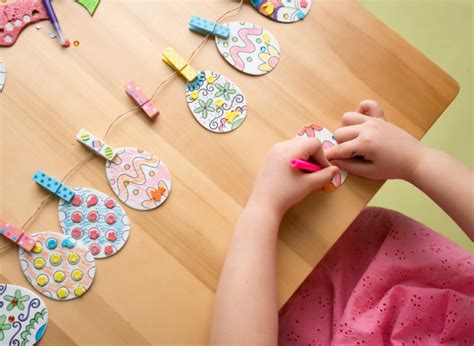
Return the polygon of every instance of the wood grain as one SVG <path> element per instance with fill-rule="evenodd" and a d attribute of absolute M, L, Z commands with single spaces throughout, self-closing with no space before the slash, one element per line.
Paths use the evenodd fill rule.
<path fill-rule="evenodd" d="M 139 212 L 126 208 L 132 223 L 131 237 L 125 248 L 113 258 L 98 261 L 96 279 L 90 292 L 79 300 L 63 303 L 47 300 L 51 321 L 43 344 L 203 344 L 207 342 L 214 294 L 234 225 L 243 207 L 265 153 L 274 142 L 293 137 L 303 125 L 316 121 L 335 131 L 343 111 L 354 110 L 360 100 L 373 97 L 382 103 L 390 120 L 420 138 L 455 97 L 459 88 L 454 80 L 353 1 L 315 1 L 309 17 L 300 23 L 289 25 L 275 23 L 261 16 L 246 2 L 237 18 L 265 26 L 279 39 L 283 58 L 275 71 L 264 77 L 251 77 L 237 72 L 220 57 L 211 39 L 193 62 L 194 68 L 218 71 L 237 83 L 247 96 L 250 108 L 246 123 L 234 133 L 219 136 L 206 131 L 192 118 L 184 98 L 184 80 L 175 77 L 155 99 L 162 113 L 157 121 L 151 122 L 139 111 L 120 121 L 107 140 L 110 145 L 139 147 L 154 153 L 166 162 L 172 173 L 173 189 L 170 199 L 156 211 Z M 70 39 L 80 41 L 80 46 L 63 49 L 47 36 L 48 22 L 40 32 L 29 26 L 12 48 L 0 50 L 8 69 L 7 86 L 0 97 L 1 127 L 0 212 L 12 222 L 22 224 L 46 194 L 30 180 L 33 172 L 40 168 L 59 179 L 89 152 L 74 140 L 76 132 L 83 127 L 100 136 L 115 116 L 133 104 L 122 88 L 133 78 L 149 93 L 172 72 L 160 60 L 161 50 L 170 45 L 187 56 L 202 38 L 187 30 L 187 22 L 192 14 L 214 19 L 239 2 L 235 1 L 184 1 L 103 1 L 93 18 L 72 0 L 55 3 L 64 30 Z M 350 177 L 344 187 L 334 193 L 314 194 L 289 212 L 282 225 L 279 246 L 280 303 L 284 303 L 380 187 L 381 183 Z M 84 165 L 68 182 L 69 186 L 93 187 L 113 196 L 106 180 L 104 162 L 97 158 Z M 0 280 L 29 287 L 19 267 L 17 250 L 11 249 L 0 254 Z M 50 202 L 27 231 L 59 230 L 56 202 Z"/>

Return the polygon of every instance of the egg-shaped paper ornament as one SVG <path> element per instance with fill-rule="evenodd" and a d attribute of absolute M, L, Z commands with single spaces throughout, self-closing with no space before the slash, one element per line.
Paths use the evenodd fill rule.
<path fill-rule="evenodd" d="M 120 201 L 131 208 L 144 211 L 155 209 L 164 203 L 167 199 L 171 190 L 171 180 L 170 173 L 166 165 L 157 157 L 151 153 L 131 147 L 113 148 L 102 140 L 98 139 L 87 130 L 82 129 L 76 134 L 76 139 L 85 146 L 100 156 L 106 159 L 106 174 L 110 185 L 113 191 Z M 125 218 L 123 222 L 127 222 Z"/>
<path fill-rule="evenodd" d="M 326 149 L 337 145 L 337 142 L 332 132 L 326 128 L 317 124 L 311 124 L 306 126 L 298 133 L 297 137 L 315 137 L 319 139 L 321 143 L 323 148 Z M 336 174 L 332 181 L 326 184 L 320 191 L 332 191 L 340 187 L 344 183 L 347 178 L 347 172 L 340 170 L 338 174 Z"/>
<path fill-rule="evenodd" d="M 106 174 L 110 185 L 119 200 L 131 208 L 144 211 L 155 209 L 164 203 L 169 196 L 171 189 L 171 180 L 170 173 L 166 165 L 157 157 L 151 153 L 139 149 L 128 147 L 124 147 L 115 149 L 115 157 L 110 161 L 106 161 Z"/>
<path fill-rule="evenodd" d="M 252 6 L 256 8 L 261 14 L 275 21 L 283 23 L 291 23 L 303 20 L 306 17 L 310 10 L 312 5 L 312 0 L 251 0 Z"/>
<path fill-rule="evenodd" d="M 247 102 L 243 93 L 237 85 L 229 79 L 216 72 L 208 71 L 197 71 L 181 56 L 172 47 L 168 47 L 162 53 L 162 60 L 173 69 L 179 73 L 186 81 L 185 90 L 185 95 L 190 111 L 201 126 L 215 133 L 226 133 L 234 130 L 242 125 L 247 115 Z M 190 25 L 193 30 L 208 30 L 212 27 L 219 32 L 228 30 L 222 26 L 197 17 L 192 17 Z M 195 25 L 200 25 L 199 29 Z"/>
<path fill-rule="evenodd" d="M 59 221 L 63 232 L 74 239 L 83 241 L 95 258 L 106 258 L 112 256 L 122 249 L 128 239 L 130 232 L 130 227 L 128 217 L 125 211 L 114 199 L 99 191 L 89 188 L 73 188 L 74 196 L 70 202 L 60 200 L 58 207 Z"/>
<path fill-rule="evenodd" d="M 39 342 L 43 336 L 46 330 L 48 321 L 48 311 L 46 305 L 37 294 L 26 288 L 19 286 L 7 284 L 0 284 L 0 345 L 33 345 Z"/>
<path fill-rule="evenodd" d="M 193 115 L 200 125 L 210 131 L 218 133 L 223 133 L 233 131 L 242 125 L 246 118 L 248 108 L 246 99 L 243 93 L 237 85 L 227 78 L 216 72 L 206 71 L 200 71 L 195 81 L 186 83 L 186 100 Z"/>
<path fill-rule="evenodd" d="M 228 63 L 239 71 L 252 75 L 263 75 L 268 73 L 275 69 L 280 60 L 280 47 L 278 41 L 272 33 L 266 29 L 256 24 L 251 23 L 234 21 L 229 23 L 221 24 L 229 28 L 229 34 L 228 38 L 223 38 L 216 35 L 215 39 L 218 50 Z"/>
<path fill-rule="evenodd" d="M 36 240 L 36 244 L 30 253 L 20 247 L 19 257 L 22 270 L 29 283 L 39 292 L 43 295 L 49 298 L 60 301 L 67 301 L 80 297 L 86 293 L 92 285 L 95 275 L 96 266 L 94 257 L 85 244 L 80 240 L 76 240 L 69 236 L 58 232 L 40 232 L 30 236 Z"/>

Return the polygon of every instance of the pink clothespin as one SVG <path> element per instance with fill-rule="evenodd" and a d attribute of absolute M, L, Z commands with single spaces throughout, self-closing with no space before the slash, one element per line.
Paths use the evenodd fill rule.
<path fill-rule="evenodd" d="M 0 233 L 24 249 L 29 252 L 32 250 L 36 243 L 36 241 L 32 238 L 27 235 L 24 230 L 17 226 L 10 224 L 7 220 L 0 218 Z"/>
<path fill-rule="evenodd" d="M 135 101 L 148 116 L 149 118 L 153 120 L 158 117 L 160 113 L 153 101 L 148 98 L 143 91 L 134 81 L 131 81 L 126 85 L 125 90 L 128 95 L 135 100 Z"/>

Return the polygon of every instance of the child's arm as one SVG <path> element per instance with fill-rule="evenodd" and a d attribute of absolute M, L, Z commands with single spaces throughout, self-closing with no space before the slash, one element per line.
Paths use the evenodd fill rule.
<path fill-rule="evenodd" d="M 276 345 L 278 329 L 277 281 L 276 276 L 276 255 L 278 230 L 283 216 L 289 208 L 300 201 L 311 192 L 321 187 L 332 179 L 338 169 L 330 165 L 325 156 L 319 140 L 314 138 L 295 138 L 295 139 L 276 144 L 269 153 L 265 163 L 254 185 L 253 191 L 236 227 L 231 246 L 222 272 L 217 291 L 211 335 L 211 345 Z M 290 168 L 289 161 L 294 156 L 305 160 L 312 158 L 320 165 L 327 168 L 315 173 L 304 173 Z"/>
<path fill-rule="evenodd" d="M 329 160 L 338 167 L 351 173 L 371 179 L 383 180 L 388 179 L 404 179 L 416 186 L 425 193 L 443 209 L 464 231 L 474 241 L 474 175 L 472 170 L 443 152 L 426 147 L 406 132 L 392 124 L 385 121 L 383 111 L 379 104 L 375 101 L 362 101 L 356 112 L 345 113 L 343 117 L 343 126 L 335 132 L 335 137 L 339 144 L 327 150 L 326 154 Z"/>

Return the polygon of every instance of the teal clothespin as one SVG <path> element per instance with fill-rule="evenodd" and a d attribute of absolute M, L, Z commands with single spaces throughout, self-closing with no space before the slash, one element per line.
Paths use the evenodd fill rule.
<path fill-rule="evenodd" d="M 64 185 L 59 181 L 49 176 L 45 173 L 40 170 L 34 174 L 33 179 L 36 183 L 40 185 L 54 194 L 58 197 L 66 201 L 66 202 L 70 202 L 75 194 L 71 189 Z"/>
<path fill-rule="evenodd" d="M 203 18 L 195 16 L 192 16 L 189 23 L 189 28 L 194 31 L 217 36 L 221 38 L 226 39 L 229 37 L 230 31 L 228 27 L 215 22 L 213 22 Z"/>

